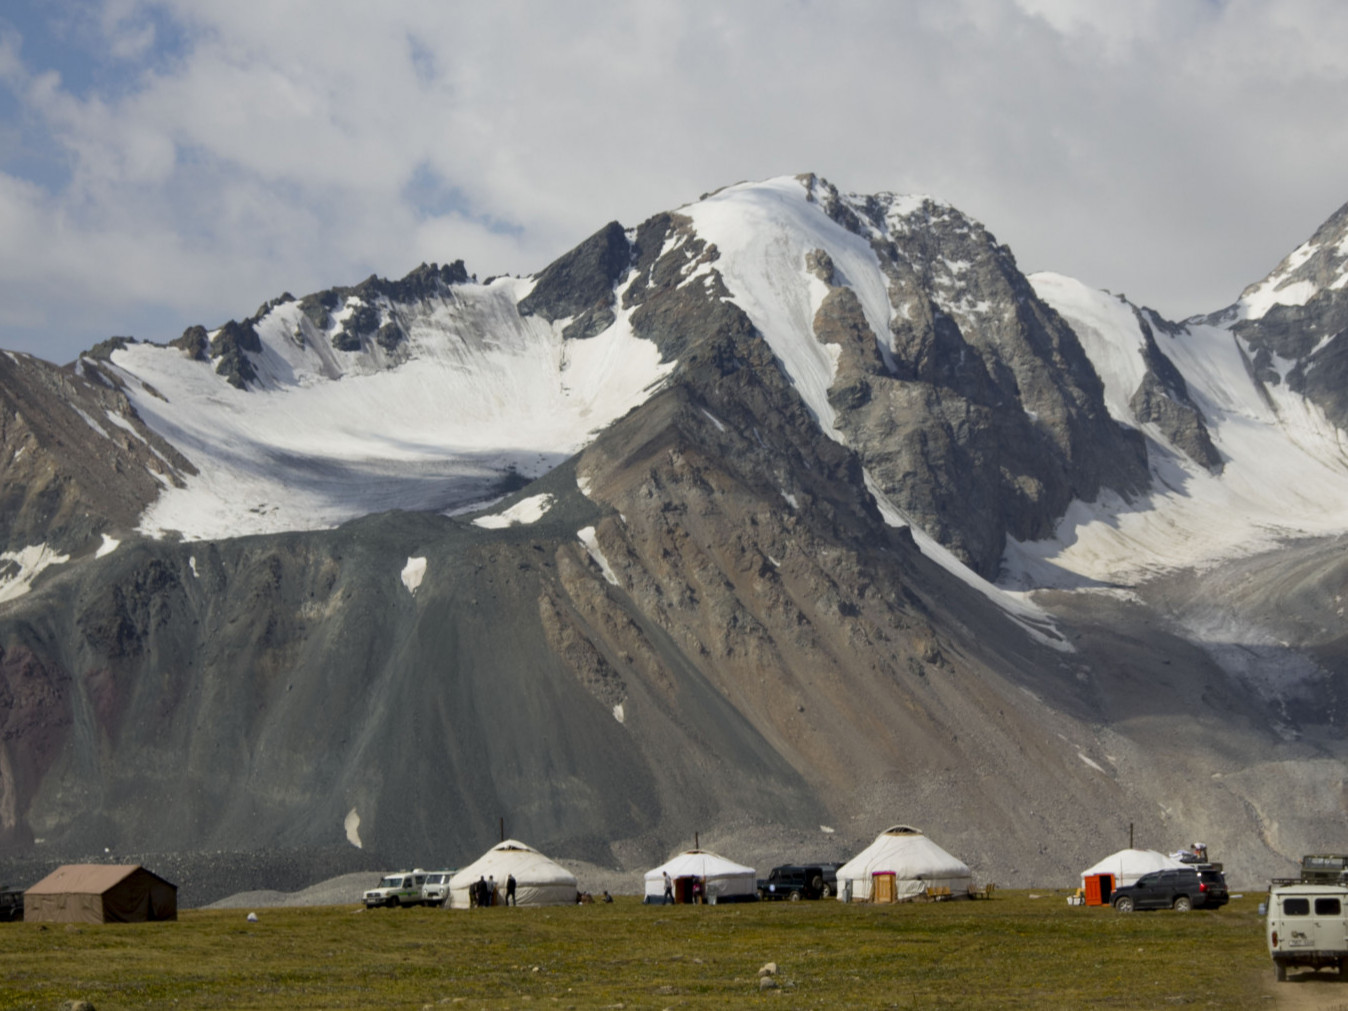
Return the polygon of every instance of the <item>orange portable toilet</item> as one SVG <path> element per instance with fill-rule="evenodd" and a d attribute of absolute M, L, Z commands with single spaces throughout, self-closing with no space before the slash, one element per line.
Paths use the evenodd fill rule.
<path fill-rule="evenodd" d="M 1085 905 L 1090 906 L 1102 906 L 1111 904 L 1112 895 L 1114 884 L 1114 877 L 1110 872 L 1085 876 Z"/>

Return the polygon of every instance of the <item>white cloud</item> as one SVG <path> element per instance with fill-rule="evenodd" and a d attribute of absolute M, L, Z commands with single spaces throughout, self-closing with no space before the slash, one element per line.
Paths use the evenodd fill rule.
<path fill-rule="evenodd" d="M 46 144 L 48 173 L 1 164 L 0 342 L 60 358 L 113 331 L 165 339 L 190 322 L 219 323 L 288 288 L 296 293 L 461 257 L 478 273 L 529 272 L 614 217 L 629 225 L 732 181 L 814 169 L 845 188 L 932 191 L 984 220 L 1027 269 L 1056 269 L 1178 314 L 1218 309 L 1273 265 L 1345 199 L 1348 8 L 1328 0 L 1131 0 L 952 0 L 948 3 L 814 2 L 491 3 L 215 0 L 101 0 L 71 38 L 103 34 L 108 72 L 75 89 L 0 29 L 0 76 L 21 103 L 16 121 L 0 126 Z"/>

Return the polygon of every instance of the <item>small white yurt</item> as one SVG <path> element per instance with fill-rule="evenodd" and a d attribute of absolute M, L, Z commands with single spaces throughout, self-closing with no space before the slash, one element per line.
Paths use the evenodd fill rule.
<path fill-rule="evenodd" d="M 1154 850 L 1125 849 L 1112 854 L 1081 873 L 1083 888 L 1087 877 L 1105 873 L 1112 874 L 1114 878 L 1114 887 L 1132 885 L 1143 875 L 1158 870 L 1183 867 L 1185 865 L 1175 858 Z"/>
<path fill-rule="evenodd" d="M 481 879 L 494 878 L 497 888 L 496 904 L 506 904 L 506 882 L 512 874 L 516 880 L 516 903 L 521 906 L 572 905 L 577 901 L 578 879 L 564 868 L 528 845 L 511 838 L 494 846 L 476 861 L 454 874 L 450 881 L 450 908 L 465 909 L 470 907 L 469 886 Z"/>
<path fill-rule="evenodd" d="M 692 901 L 692 881 L 702 881 L 706 901 L 718 903 L 755 900 L 757 896 L 757 882 L 755 869 L 731 861 L 711 852 L 696 849 L 681 853 L 645 874 L 645 903 L 661 903 L 664 895 L 664 876 L 667 872 L 672 882 L 675 901 L 681 903 Z"/>
<path fill-rule="evenodd" d="M 838 896 L 839 901 L 901 901 L 914 898 L 930 888 L 948 888 L 951 896 L 967 895 L 972 879 L 970 868 L 926 837 L 920 830 L 908 826 L 898 825 L 885 830 L 864 850 L 837 870 Z"/>

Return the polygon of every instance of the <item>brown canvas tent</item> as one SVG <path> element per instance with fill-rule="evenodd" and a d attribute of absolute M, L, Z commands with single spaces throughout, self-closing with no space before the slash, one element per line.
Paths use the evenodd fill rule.
<path fill-rule="evenodd" d="M 80 922 L 84 923 L 137 922 L 177 919 L 177 887 L 138 865 L 79 864 L 62 866 L 25 892 L 24 919 L 29 922 Z"/>

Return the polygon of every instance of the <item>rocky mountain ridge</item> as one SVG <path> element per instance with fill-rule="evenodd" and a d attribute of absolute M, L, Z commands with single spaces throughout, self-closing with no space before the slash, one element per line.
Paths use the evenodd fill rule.
<path fill-rule="evenodd" d="M 1340 616 L 1327 607 L 1343 577 L 1336 549 L 1348 472 L 1330 416 L 1309 393 L 1262 378 L 1238 312 L 1178 324 L 1057 275 L 1026 276 L 984 227 L 934 199 L 848 195 L 806 175 L 728 188 L 628 230 L 613 222 L 535 277 L 474 280 L 461 263 L 268 304 L 243 322 L 188 333 L 168 347 L 114 340 L 62 371 L 19 355 L 0 360 L 7 416 L 53 435 L 6 441 L 5 488 L 41 461 L 70 504 L 53 514 L 34 493 L 2 511 L 13 600 L 0 605 L 0 848 L 13 860 L 160 847 L 176 854 L 315 851 L 456 864 L 490 840 L 498 817 L 553 854 L 613 868 L 650 865 L 696 832 L 762 863 L 854 844 L 894 821 L 916 822 L 999 883 L 1051 883 L 1117 846 L 1130 822 L 1160 848 L 1202 837 L 1251 880 L 1334 838 L 1343 827 Z M 1315 632 L 1276 619 L 1288 601 L 1316 603 Z M 102 485 L 79 483 L 105 438 L 123 448 L 102 454 Z M 303 883 L 201 881 L 200 892 Z"/>

